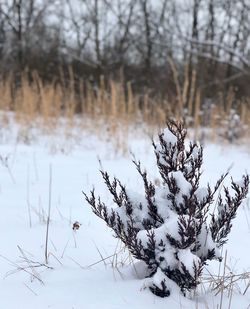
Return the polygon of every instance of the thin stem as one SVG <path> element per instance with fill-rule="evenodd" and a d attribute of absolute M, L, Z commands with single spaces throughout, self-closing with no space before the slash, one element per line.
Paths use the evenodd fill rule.
<path fill-rule="evenodd" d="M 50 163 L 49 172 L 49 194 L 48 211 L 47 221 L 46 230 L 46 234 L 45 251 L 45 263 L 48 264 L 48 243 L 49 227 L 50 221 L 51 205 L 51 201 L 52 183 L 52 167 Z"/>

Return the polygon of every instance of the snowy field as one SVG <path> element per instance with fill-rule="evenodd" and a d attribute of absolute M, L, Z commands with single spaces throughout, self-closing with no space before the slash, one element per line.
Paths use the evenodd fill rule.
<path fill-rule="evenodd" d="M 155 296 L 148 290 L 144 288 L 143 265 L 133 260 L 101 220 L 93 214 L 84 199 L 82 191 L 88 192 L 94 185 L 97 191 L 107 202 L 111 202 L 99 172 L 101 162 L 103 169 L 121 179 L 126 185 L 134 190 L 142 190 L 142 184 L 129 155 L 123 156 L 115 152 L 110 143 L 101 141 L 95 137 L 80 133 L 75 142 L 65 140 L 59 136 L 38 138 L 28 144 L 13 138 L 14 133 L 9 137 L 2 132 L 0 147 L 0 301 L 0 309 L 43 309 L 47 308 L 60 309 L 83 309 L 98 308 L 102 309 L 143 308 L 168 308 L 172 309 L 183 308 L 229 308 L 250 309 L 250 291 L 248 287 L 249 279 L 239 280 L 235 276 L 233 287 L 213 291 L 208 284 L 202 284 L 200 288 L 186 298 L 176 293 L 171 294 L 171 297 L 162 299 Z M 221 174 L 231 168 L 230 173 L 236 180 L 241 178 L 242 173 L 249 171 L 250 161 L 249 149 L 236 146 L 226 146 L 207 144 L 204 151 L 205 159 L 202 181 L 205 186 L 209 182 L 214 183 Z M 223 255 L 227 254 L 226 265 L 222 262 L 220 272 L 240 274 L 250 271 L 250 209 L 247 202 L 240 208 L 227 244 L 223 250 Z M 153 151 L 150 140 L 146 137 L 133 139 L 128 143 L 131 150 L 147 169 L 152 179 L 158 178 Z M 213 261 L 204 272 L 204 281 L 210 273 L 210 278 L 218 276 L 219 264 Z M 50 199 L 51 209 L 48 239 L 48 264 L 45 264 L 46 223 Z M 72 226 L 75 221 L 80 221 L 80 229 L 73 231 Z"/>

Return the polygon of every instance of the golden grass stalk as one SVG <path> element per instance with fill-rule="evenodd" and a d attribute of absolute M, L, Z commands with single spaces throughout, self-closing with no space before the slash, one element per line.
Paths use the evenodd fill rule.
<path fill-rule="evenodd" d="M 74 123 L 76 113 L 82 120 L 83 128 L 87 123 L 92 123 L 92 129 L 101 134 L 106 131 L 116 139 L 116 144 L 120 146 L 127 135 L 130 125 L 135 125 L 145 124 L 154 131 L 160 127 L 164 126 L 168 118 L 174 117 L 178 119 L 188 116 L 190 118 L 188 123 L 195 128 L 197 138 L 200 127 L 204 125 L 203 120 L 207 117 L 205 126 L 211 129 L 211 138 L 215 138 L 217 129 L 223 126 L 232 108 L 236 108 L 240 117 L 242 125 L 250 127 L 250 98 L 245 98 L 236 102 L 235 94 L 231 88 L 226 97 L 219 94 L 208 111 L 204 110 L 201 91 L 197 85 L 197 79 L 195 70 L 192 71 L 191 80 L 189 80 L 188 66 L 186 66 L 182 81 L 178 78 L 177 70 L 173 61 L 169 59 L 177 93 L 176 97 L 168 98 L 152 97 L 148 91 L 143 95 L 134 94 L 131 83 L 125 84 L 123 80 L 119 81 L 106 80 L 101 76 L 99 84 L 94 84 L 89 81 L 80 80 L 77 84 L 72 67 L 68 67 L 67 78 L 59 67 L 60 80 L 54 80 L 49 83 L 44 83 L 38 73 L 34 72 L 29 76 L 25 73 L 21 74 L 20 83 L 17 87 L 12 74 L 0 80 L 0 111 L 13 111 L 17 121 L 28 127 L 38 119 L 47 132 L 53 132 L 62 117 L 66 120 L 68 135 Z M 245 132 L 250 133 L 249 127 Z M 184 114 L 184 107 L 188 112 Z"/>

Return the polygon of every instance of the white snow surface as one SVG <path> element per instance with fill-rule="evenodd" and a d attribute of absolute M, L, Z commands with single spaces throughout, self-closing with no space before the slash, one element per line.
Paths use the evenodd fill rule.
<path fill-rule="evenodd" d="M 79 139 L 73 147 L 59 136 L 49 137 L 33 141 L 28 145 L 14 139 L 6 137 L 1 130 L 0 153 L 1 157 L 0 174 L 0 309 L 43 309 L 47 308 L 60 309 L 89 309 L 93 308 L 108 309 L 187 308 L 210 309 L 218 307 L 221 301 L 221 294 L 216 295 L 206 284 L 186 297 L 182 296 L 172 281 L 171 296 L 163 299 L 155 296 L 148 290 L 145 270 L 143 263 L 133 260 L 113 236 L 112 232 L 103 221 L 94 215 L 84 199 L 82 191 L 88 192 L 94 185 L 97 193 L 108 203 L 112 205 L 112 200 L 101 178 L 98 157 L 102 160 L 103 167 L 111 176 L 115 175 L 124 183 L 135 192 L 143 192 L 142 182 L 129 156 L 115 155 L 111 145 L 91 135 L 79 132 Z M 213 185 L 220 175 L 233 163 L 230 174 L 238 180 L 245 171 L 249 171 L 250 155 L 247 149 L 209 144 L 204 148 L 204 171 L 201 184 L 205 187 L 209 181 Z M 250 211 L 247 202 L 239 209 L 238 215 L 233 224 L 233 228 L 227 244 L 223 249 L 222 256 L 227 252 L 227 263 L 233 272 L 240 273 L 249 271 L 250 235 Z M 129 143 L 132 150 L 148 171 L 153 180 L 159 178 L 150 141 L 146 138 L 134 138 Z M 231 308 L 247 308 L 250 303 L 250 290 L 242 295 L 249 281 L 246 280 L 233 289 Z M 49 260 L 48 267 L 44 267 L 45 259 L 46 217 L 48 212 L 49 196 L 49 175 L 50 165 L 52 170 L 51 203 L 51 218 L 49 227 L 48 246 Z M 218 274 L 219 263 L 213 260 L 204 271 L 204 275 Z M 222 308 L 228 308 L 230 300 L 226 291 L 222 298 Z M 71 226 L 76 220 L 81 223 L 79 230 L 73 231 Z M 181 259 L 191 258 L 188 252 L 182 252 Z M 229 183 L 231 179 L 226 179 L 225 184 Z M 201 198 L 206 192 L 200 192 Z M 161 277 L 160 273 L 156 276 Z"/>

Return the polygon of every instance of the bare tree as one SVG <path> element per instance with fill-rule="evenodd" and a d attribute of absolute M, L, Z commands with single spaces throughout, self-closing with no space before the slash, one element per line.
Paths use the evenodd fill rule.
<path fill-rule="evenodd" d="M 250 71 L 250 6 L 247 0 L 189 0 L 185 1 L 165 0 L 64 0 L 1 0 L 0 5 L 0 58 L 9 61 L 1 61 L 1 68 L 6 67 L 22 72 L 26 67 L 43 72 L 47 68 L 46 74 L 57 74 L 58 67 L 67 67 L 71 64 L 79 74 L 96 79 L 101 75 L 116 77 L 122 68 L 126 80 L 133 80 L 133 87 L 139 91 L 146 87 L 162 95 L 176 95 L 176 76 L 182 84 L 189 79 L 186 95 L 186 102 L 190 102 L 192 77 L 195 71 L 197 76 L 195 87 L 202 89 L 202 96 L 206 97 L 211 96 L 219 90 L 226 92 L 228 87 L 241 86 L 242 94 L 250 93 L 246 86 L 249 81 Z M 170 57 L 175 67 L 176 73 L 174 77 L 168 61 Z"/>
<path fill-rule="evenodd" d="M 91 34 L 92 29 L 90 21 L 90 17 L 87 13 L 86 7 L 86 3 L 83 1 L 75 8 L 73 7 L 72 2 L 71 0 L 66 0 L 67 4 L 66 10 L 67 8 L 70 16 L 63 16 L 69 21 L 68 26 L 68 28 L 64 29 L 67 31 L 72 30 L 76 37 L 76 53 L 77 59 L 81 60 Z"/>
<path fill-rule="evenodd" d="M 25 60 L 30 57 L 30 55 L 26 56 L 26 49 L 31 49 L 36 43 L 43 42 L 44 37 L 40 37 L 42 27 L 45 27 L 45 13 L 48 9 L 51 4 L 48 0 L 42 3 L 36 0 L 14 0 L 10 1 L 6 0 L 0 4 L 0 13 L 2 17 L 2 21 L 5 26 L 6 40 L 6 44 L 9 50 L 12 57 L 17 60 L 18 68 L 19 72 L 23 70 L 25 65 Z M 7 51 L 5 55 L 8 55 Z"/>

